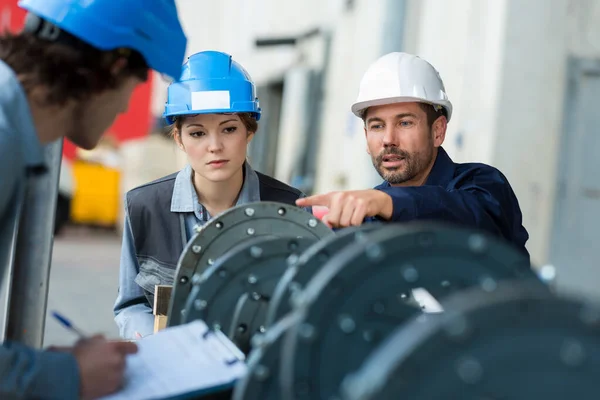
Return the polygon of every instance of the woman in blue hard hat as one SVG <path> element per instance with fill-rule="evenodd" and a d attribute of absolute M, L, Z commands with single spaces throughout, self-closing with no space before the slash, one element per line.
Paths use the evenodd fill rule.
<path fill-rule="evenodd" d="M 255 171 L 246 160 L 247 146 L 256 132 L 261 113 L 253 82 L 244 68 L 227 54 L 214 51 L 206 51 L 192 55 L 184 65 L 180 82 L 170 85 L 164 116 L 180 149 L 186 153 L 189 162 L 185 168 L 177 173 L 134 189 L 127 193 L 119 285 L 119 294 L 114 307 L 115 319 L 123 338 L 132 339 L 151 334 L 154 328 L 152 309 L 154 289 L 157 284 L 172 285 L 178 259 L 186 244 L 192 238 L 195 225 L 202 225 L 214 216 L 236 205 L 260 200 L 281 202 L 293 205 L 303 194 L 298 190 L 272 178 Z"/>
<path fill-rule="evenodd" d="M 126 0 L 20 0 L 18 5 L 28 12 L 23 30 L 17 33 L 0 32 L 0 280 L 5 277 L 14 243 L 16 227 L 23 214 L 31 212 L 24 201 L 29 175 L 44 175 L 49 169 L 44 156 L 44 145 L 66 137 L 78 146 L 87 149 L 93 148 L 118 114 L 126 109 L 134 88 L 146 79 L 149 68 L 178 79 L 185 53 L 187 40 L 181 26 L 174 1 Z M 135 343 L 108 341 L 100 335 L 83 339 L 68 348 L 40 350 L 21 343 L 27 337 L 35 342 L 36 330 L 13 329 L 12 341 L 0 345 L 0 399 L 88 399 L 105 397 L 123 386 L 126 357 L 137 350 Z M 40 226 L 42 239 L 29 249 L 34 254 L 43 250 L 51 241 L 50 231 L 45 232 Z M 41 204 L 52 200 L 30 191 L 28 195 Z M 38 286 L 38 297 L 44 297 L 44 284 Z M 26 292 L 14 290 L 13 295 L 24 296 Z M 15 268 L 28 266 L 20 262 Z"/>

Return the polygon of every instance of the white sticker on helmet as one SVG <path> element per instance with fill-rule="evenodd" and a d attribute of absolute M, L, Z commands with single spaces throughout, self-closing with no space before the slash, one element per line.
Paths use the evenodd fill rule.
<path fill-rule="evenodd" d="M 229 91 L 200 91 L 196 92 L 191 92 L 191 106 L 192 110 L 196 111 L 218 109 L 230 109 L 230 95 Z"/>

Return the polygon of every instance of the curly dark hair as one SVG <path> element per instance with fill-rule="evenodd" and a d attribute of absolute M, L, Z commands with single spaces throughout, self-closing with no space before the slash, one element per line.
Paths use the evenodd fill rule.
<path fill-rule="evenodd" d="M 0 57 L 19 77 L 25 91 L 29 93 L 35 87 L 43 86 L 49 88 L 49 94 L 46 100 L 46 104 L 63 105 L 70 100 L 84 101 L 90 97 L 103 91 L 118 88 L 126 78 L 134 76 L 146 82 L 148 76 L 148 66 L 142 55 L 136 51 L 128 49 L 118 49 L 107 51 L 100 50 L 76 38 L 76 45 L 45 40 L 31 33 L 25 31 L 18 34 L 3 33 L 0 37 Z M 115 62 L 121 58 L 127 59 L 126 66 L 116 75 L 112 72 Z"/>

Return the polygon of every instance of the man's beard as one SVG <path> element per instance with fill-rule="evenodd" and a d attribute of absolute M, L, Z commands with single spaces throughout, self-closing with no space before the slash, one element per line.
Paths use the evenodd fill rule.
<path fill-rule="evenodd" d="M 428 166 L 433 158 L 434 154 L 433 144 L 425 150 L 420 152 L 409 153 L 396 147 L 390 147 L 386 148 L 378 155 L 372 158 L 373 165 L 381 177 L 392 185 L 397 184 L 401 184 L 412 180 Z M 385 156 L 393 155 L 404 159 L 404 165 L 396 168 L 384 168 L 382 164 Z"/>

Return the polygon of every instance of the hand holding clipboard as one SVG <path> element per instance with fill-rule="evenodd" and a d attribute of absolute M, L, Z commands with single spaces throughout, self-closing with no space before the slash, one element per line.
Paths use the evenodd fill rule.
<path fill-rule="evenodd" d="M 128 357 L 127 362 L 125 388 L 114 395 L 103 397 L 102 400 L 185 399 L 214 393 L 232 388 L 236 381 L 245 375 L 247 371 L 244 354 L 221 332 L 210 329 L 203 321 L 197 320 L 190 323 L 166 329 L 138 341 L 138 353 Z"/>

